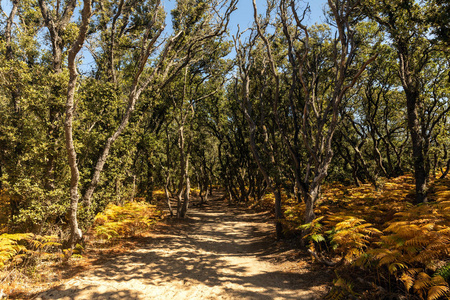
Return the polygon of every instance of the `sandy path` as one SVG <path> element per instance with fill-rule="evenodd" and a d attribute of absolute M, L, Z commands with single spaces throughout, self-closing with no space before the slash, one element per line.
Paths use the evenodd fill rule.
<path fill-rule="evenodd" d="M 233 208 L 226 208 L 221 201 L 211 201 L 209 206 L 199 209 L 192 209 L 189 214 L 189 219 L 179 224 L 160 228 L 150 237 L 145 242 L 141 248 L 105 260 L 61 285 L 57 290 L 51 290 L 43 293 L 35 299 L 224 299 L 320 299 L 325 289 L 326 278 L 319 273 L 310 271 L 302 264 L 296 261 L 283 260 L 276 262 L 277 258 L 284 257 L 283 253 L 276 253 L 276 245 L 273 241 L 273 225 L 267 222 L 267 216 L 262 213 L 246 213 Z"/>

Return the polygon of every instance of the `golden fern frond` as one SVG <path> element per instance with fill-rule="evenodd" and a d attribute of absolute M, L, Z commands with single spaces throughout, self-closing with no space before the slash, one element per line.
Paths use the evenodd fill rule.
<path fill-rule="evenodd" d="M 405 222 L 396 222 L 392 224 L 391 225 L 383 231 L 388 232 L 392 232 L 405 239 L 409 239 L 415 237 L 419 234 L 423 234 L 425 233 L 423 229 L 419 226 L 414 224 L 402 224 Z"/>
<path fill-rule="evenodd" d="M 54 247 L 58 247 L 62 245 L 60 242 L 47 242 L 43 244 L 43 248 Z"/>
<path fill-rule="evenodd" d="M 417 235 L 419 236 L 415 236 L 405 241 L 405 245 L 407 246 L 422 247 L 423 247 L 429 244 L 430 243 L 430 239 L 428 235 Z"/>
<path fill-rule="evenodd" d="M 367 222 L 363 219 L 352 217 L 343 217 L 344 220 L 336 224 L 334 230 L 328 231 L 331 235 L 331 240 L 334 245 L 335 250 L 342 252 L 347 261 L 362 254 L 364 249 L 365 249 L 374 235 L 382 233 L 378 229 L 374 228 L 372 224 Z M 335 218 L 336 222 L 339 219 Z"/>
<path fill-rule="evenodd" d="M 339 222 L 336 226 L 336 231 L 355 227 L 366 221 L 362 219 L 351 217 L 349 219 Z"/>
<path fill-rule="evenodd" d="M 394 248 L 403 247 L 405 243 L 405 239 L 395 234 L 391 234 L 389 235 L 385 235 L 380 237 L 381 242 L 380 243 L 381 246 L 388 248 Z"/>
<path fill-rule="evenodd" d="M 22 251 L 26 251 L 26 247 L 18 244 L 18 240 L 19 241 L 31 238 L 34 235 L 27 233 L 9 234 L 5 233 L 5 234 L 0 235 L 0 269 L 4 267 L 7 261 Z"/>
<path fill-rule="evenodd" d="M 438 275 L 432 277 L 431 281 L 431 285 L 432 285 L 428 290 L 427 296 L 427 300 L 436 300 L 442 297 L 446 297 L 448 299 L 450 296 L 450 289 L 448 284 L 444 279 L 442 276 Z"/>
<path fill-rule="evenodd" d="M 450 239 L 450 227 L 448 226 L 440 226 L 438 230 L 439 234 L 446 236 L 447 236 L 448 239 Z"/>
<path fill-rule="evenodd" d="M 399 250 L 395 249 L 393 250 L 387 249 L 374 249 L 380 251 L 374 251 L 375 257 L 375 258 L 379 260 L 379 265 L 387 265 L 396 262 L 400 261 L 401 256 L 402 258 L 402 254 Z"/>
<path fill-rule="evenodd" d="M 42 242 L 36 239 L 32 239 L 30 242 L 34 248 L 35 249 L 37 249 L 42 248 L 42 244 L 43 246 Z"/>
<path fill-rule="evenodd" d="M 431 249 L 427 249 L 419 253 L 414 257 L 411 260 L 411 261 L 425 264 L 430 261 L 433 260 L 441 258 L 445 258 L 449 256 L 450 252 L 449 246 L 444 244 L 440 244 L 442 245 L 436 245 Z"/>
<path fill-rule="evenodd" d="M 417 276 L 413 286 L 414 290 L 419 291 L 421 291 L 427 288 L 432 284 L 430 276 L 424 272 L 420 272 Z"/>
<path fill-rule="evenodd" d="M 30 233 L 19 233 L 11 234 L 5 233 L 0 235 L 0 242 L 8 240 L 17 241 L 28 239 L 33 237 L 34 235 Z"/>
<path fill-rule="evenodd" d="M 97 215 L 94 224 L 94 230 L 98 236 L 105 237 L 109 239 L 121 236 L 131 236 L 137 233 L 142 232 L 154 224 L 155 224 L 161 215 L 161 212 L 157 211 L 155 205 L 150 205 L 144 202 L 128 202 L 121 206 L 114 205 L 112 204 L 108 205 L 104 212 Z"/>
<path fill-rule="evenodd" d="M 396 272 L 400 270 L 406 269 L 409 267 L 404 263 L 399 262 L 395 262 L 390 264 L 389 263 L 388 269 L 391 274 L 395 274 Z"/>
<path fill-rule="evenodd" d="M 408 272 L 404 272 L 400 277 L 400 279 L 403 283 L 405 287 L 406 291 L 410 292 L 409 291 L 412 287 L 414 283 L 414 278 L 412 274 L 408 274 Z"/>
<path fill-rule="evenodd" d="M 450 297 L 450 291 L 449 287 L 444 285 L 445 286 L 432 286 L 428 291 L 428 293 L 427 300 L 436 300 L 442 297 L 446 297 L 448 300 Z"/>
<path fill-rule="evenodd" d="M 381 260 L 386 257 L 396 257 L 394 258 L 401 256 L 401 254 L 398 250 L 394 249 L 394 250 L 383 248 L 375 248 L 377 249 L 372 249 L 368 250 L 368 253 L 372 255 L 373 255 L 376 260 Z"/>

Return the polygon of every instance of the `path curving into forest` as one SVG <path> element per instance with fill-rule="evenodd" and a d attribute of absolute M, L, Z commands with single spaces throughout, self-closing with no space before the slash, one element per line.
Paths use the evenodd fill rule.
<path fill-rule="evenodd" d="M 324 294 L 329 276 L 323 271 L 311 271 L 309 264 L 295 256 L 296 250 L 282 250 L 274 240 L 272 222 L 268 222 L 268 215 L 264 213 L 249 213 L 237 208 L 229 208 L 218 197 L 211 200 L 207 206 L 190 210 L 188 219 L 183 221 L 168 220 L 170 226 L 158 226 L 153 234 L 142 243 L 140 248 L 99 261 L 86 271 L 65 282 L 56 289 L 47 291 L 34 298 L 39 300 L 58 299 L 285 299 L 320 299 Z"/>

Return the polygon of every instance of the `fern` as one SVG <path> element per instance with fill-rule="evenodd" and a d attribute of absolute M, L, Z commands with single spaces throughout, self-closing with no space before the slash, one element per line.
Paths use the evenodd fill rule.
<path fill-rule="evenodd" d="M 367 253 L 377 260 L 380 267 L 385 265 L 386 269 L 404 284 L 406 291 L 412 291 L 423 299 L 440 299 L 444 297 L 449 297 L 449 287 L 447 281 L 450 275 L 450 264 L 446 264 L 432 274 L 430 267 L 450 257 L 450 229 L 448 225 L 448 217 L 442 209 L 442 203 L 435 204 L 428 204 L 412 207 L 395 215 L 395 219 L 388 224 L 378 244 L 381 248 L 368 250 Z"/>
<path fill-rule="evenodd" d="M 366 223 L 365 220 L 353 217 L 339 217 L 335 218 L 330 218 L 330 222 L 337 222 L 334 228 L 327 232 L 330 236 L 333 249 L 341 254 L 346 261 L 350 262 L 362 255 L 373 237 L 382 234 L 379 230 L 373 227 L 371 223 Z"/>
<path fill-rule="evenodd" d="M 408 269 L 404 272 L 403 272 L 399 278 L 403 283 L 405 287 L 406 291 L 408 291 L 409 292 L 413 286 L 415 281 L 415 276 L 420 270 L 421 269 L 416 269 L 412 268 L 414 269 Z"/>
<path fill-rule="evenodd" d="M 448 290 L 450 277 L 450 213 L 450 179 L 436 181 L 430 185 L 430 203 L 415 205 L 409 202 L 414 191 L 414 180 L 411 175 L 406 175 L 391 179 L 385 183 L 382 190 L 376 191 L 368 185 L 363 184 L 359 187 L 348 187 L 333 183 L 325 187 L 318 206 L 315 210 L 316 215 L 322 216 L 317 222 L 298 226 L 302 219 L 304 204 L 291 203 L 287 202 L 286 217 L 288 225 L 309 231 L 307 237 L 310 247 L 328 246 L 341 256 L 343 262 L 353 262 L 353 266 L 363 267 L 365 273 L 374 280 L 376 274 L 377 285 L 391 291 L 399 292 L 391 279 L 395 278 L 397 284 L 403 285 L 406 293 L 414 294 L 422 299 L 450 299 Z M 327 299 L 348 299 L 349 294 L 343 287 L 336 286 L 327 294 Z M 350 267 L 347 263 L 339 268 Z"/>
<path fill-rule="evenodd" d="M 119 234 L 116 230 L 112 228 L 113 223 L 111 222 L 106 225 L 107 226 L 100 225 L 95 227 L 95 232 L 98 237 L 104 238 L 108 240 L 112 239 L 119 236 Z"/>
<path fill-rule="evenodd" d="M 93 229 L 96 235 L 101 238 L 108 240 L 113 240 L 120 237 L 127 237 L 142 233 L 156 223 L 161 216 L 163 214 L 157 210 L 155 206 L 142 202 L 129 202 L 121 206 L 111 204 L 106 208 L 104 212 L 99 214 L 95 217 Z"/>
<path fill-rule="evenodd" d="M 417 276 L 414 282 L 413 288 L 417 294 L 419 294 L 422 298 L 426 298 L 428 300 L 436 300 L 442 298 L 450 299 L 450 288 L 448 284 L 442 277 L 438 275 L 432 277 L 425 273 L 421 271 Z"/>
<path fill-rule="evenodd" d="M 310 223 L 304 224 L 299 226 L 298 228 L 302 230 L 307 231 L 307 234 L 303 238 L 309 241 L 309 246 L 310 250 L 315 251 L 316 245 L 319 245 L 320 243 L 325 241 L 325 239 L 323 235 L 323 227 L 321 223 L 320 222 L 323 218 L 324 217 L 319 217 L 314 220 Z"/>
<path fill-rule="evenodd" d="M 443 298 L 450 299 L 450 289 L 447 283 L 440 281 L 442 279 L 439 279 L 434 282 L 435 284 L 428 289 L 427 294 L 427 300 L 436 300 L 440 298 Z M 434 277 L 437 278 L 439 277 Z"/>
<path fill-rule="evenodd" d="M 26 247 L 22 245 L 18 244 L 18 242 L 24 240 L 32 238 L 32 234 L 27 233 L 9 234 L 5 233 L 5 234 L 0 235 L 0 269 L 4 268 L 4 267 L 9 260 L 22 251 L 26 251 Z"/>
<path fill-rule="evenodd" d="M 354 297 L 358 295 L 353 290 L 353 284 L 352 282 L 341 277 L 336 273 L 338 279 L 334 280 L 332 289 L 328 292 L 324 299 L 329 300 L 334 300 L 349 299 L 350 294 Z"/>

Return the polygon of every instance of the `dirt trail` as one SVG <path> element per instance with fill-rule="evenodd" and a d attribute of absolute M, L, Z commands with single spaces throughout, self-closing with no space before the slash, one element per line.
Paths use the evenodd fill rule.
<path fill-rule="evenodd" d="M 299 263 L 297 259 L 291 261 L 281 258 L 292 255 L 292 251 L 282 252 L 273 241 L 273 227 L 264 213 L 247 213 L 239 209 L 226 207 L 223 202 L 216 199 L 209 202 L 208 206 L 190 210 L 188 219 L 173 226 L 161 226 L 143 243 L 141 248 L 105 260 L 66 282 L 57 289 L 44 292 L 35 299 L 57 299 L 320 299 L 326 289 L 327 276 L 320 272 L 309 271 L 306 263 Z"/>

